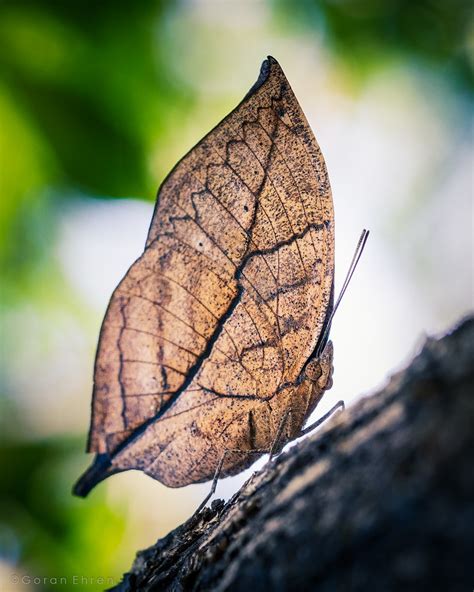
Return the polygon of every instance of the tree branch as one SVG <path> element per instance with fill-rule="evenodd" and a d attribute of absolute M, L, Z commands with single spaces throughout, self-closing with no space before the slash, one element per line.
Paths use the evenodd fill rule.
<path fill-rule="evenodd" d="M 158 590 L 163 591 L 199 590 L 286 591 L 314 590 L 329 591 L 472 590 L 474 574 L 468 567 L 472 562 L 474 515 L 473 503 L 474 485 L 473 457 L 474 447 L 474 316 L 440 339 L 428 339 L 421 350 L 406 369 L 392 377 L 385 388 L 333 417 L 318 432 L 302 441 L 253 476 L 227 504 L 218 500 L 146 550 L 139 552 L 131 570 L 115 590 L 122 592 Z"/>

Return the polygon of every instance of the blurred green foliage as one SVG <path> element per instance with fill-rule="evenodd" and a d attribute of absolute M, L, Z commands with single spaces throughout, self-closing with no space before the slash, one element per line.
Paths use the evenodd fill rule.
<path fill-rule="evenodd" d="M 156 190 L 156 176 L 152 175 L 149 159 L 159 137 L 167 135 L 175 120 L 172 115 L 185 107 L 191 95 L 183 82 L 177 83 L 167 51 L 169 36 L 166 29 L 167 12 L 174 6 L 170 0 L 140 1 L 128 2 L 124 0 L 93 2 L 74 0 L 3 0 L 0 4 L 0 116 L 2 130 L 0 148 L 2 203 L 0 213 L 0 256 L 3 266 L 14 269 L 17 279 L 26 263 L 35 263 L 54 227 L 49 187 L 62 199 L 78 191 L 93 195 L 120 197 L 137 196 L 152 198 Z"/>
<path fill-rule="evenodd" d="M 116 198 L 134 196 L 152 199 L 156 191 L 156 169 L 164 176 L 168 164 L 151 166 L 150 157 L 158 142 L 172 132 L 174 123 L 192 99 L 191 90 L 173 74 L 169 53 L 168 15 L 175 5 L 171 0 L 104 0 L 100 2 L 81 0 L 1 0 L 0 5 L 0 259 L 2 270 L 1 292 L 3 315 L 29 301 L 39 308 L 76 307 L 75 299 L 58 273 L 52 251 L 55 245 L 56 223 L 61 203 L 78 194 Z M 83 450 L 83 442 L 58 439 L 51 441 L 28 441 L 27 430 L 21 428 L 21 417 L 4 391 L 0 393 L 1 425 L 6 428 L 0 437 L 0 470 L 3 477 L 0 498 L 0 557 L 29 570 L 32 575 L 69 577 L 76 574 L 105 577 L 121 575 L 124 558 L 117 552 L 125 527 L 124 512 L 113 511 L 101 491 L 85 504 L 70 494 L 71 485 L 83 468 L 85 457 L 77 464 L 77 453 Z M 7 337 L 3 321 L 1 333 L 1 362 L 4 366 L 21 341 L 12 334 Z"/>
<path fill-rule="evenodd" d="M 3 442 L 0 451 L 0 472 L 9 478 L 2 485 L 2 495 L 0 509 L 0 544 L 3 558 L 13 565 L 19 560 L 31 570 L 31 575 L 38 575 L 43 578 L 66 578 L 69 585 L 59 586 L 52 583 L 51 588 L 69 590 L 74 576 L 85 575 L 92 580 L 101 577 L 118 579 L 121 574 L 121 563 L 124 559 L 118 552 L 122 536 L 125 532 L 124 512 L 114 511 L 105 502 L 103 491 L 91 497 L 87 504 L 69 494 L 71 483 L 79 471 L 76 460 L 78 441 L 57 439 L 38 442 Z"/>
<path fill-rule="evenodd" d="M 451 77 L 453 83 L 461 85 L 469 92 L 474 92 L 474 6 L 471 0 L 277 0 L 271 0 L 280 19 L 289 24 L 318 31 L 324 44 L 332 48 L 352 71 L 358 75 L 364 75 L 375 65 L 379 65 L 394 57 L 399 57 L 410 62 L 428 65 L 441 75 Z"/>

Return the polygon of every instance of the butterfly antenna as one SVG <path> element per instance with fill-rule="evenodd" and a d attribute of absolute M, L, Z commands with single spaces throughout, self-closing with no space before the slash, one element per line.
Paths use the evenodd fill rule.
<path fill-rule="evenodd" d="M 369 235 L 369 230 L 363 229 L 355 250 L 354 254 L 338 297 L 329 318 L 319 342 L 321 344 L 317 352 L 318 357 L 325 345 L 331 327 L 331 323 L 349 284 L 363 252 Z"/>

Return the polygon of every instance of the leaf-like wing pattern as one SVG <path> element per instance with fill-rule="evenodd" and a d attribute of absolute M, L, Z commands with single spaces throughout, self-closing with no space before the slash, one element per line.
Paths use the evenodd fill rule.
<path fill-rule="evenodd" d="M 97 354 L 89 450 L 99 454 L 93 481 L 120 470 L 139 468 L 170 486 L 210 479 L 223 448 L 258 447 L 273 433 L 286 401 L 298 395 L 303 367 L 313 352 L 332 304 L 334 264 L 333 204 L 325 164 L 313 134 L 281 68 L 272 57 L 263 63 L 260 77 L 243 102 L 179 162 L 161 186 L 143 255 L 136 261 L 113 294 L 103 325 Z"/>

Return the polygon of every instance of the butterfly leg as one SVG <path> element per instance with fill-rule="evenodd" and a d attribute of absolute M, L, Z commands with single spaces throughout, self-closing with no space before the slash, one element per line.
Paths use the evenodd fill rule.
<path fill-rule="evenodd" d="M 331 409 L 320 418 L 308 426 L 302 429 L 297 437 L 300 437 L 309 433 L 318 427 L 322 424 L 338 410 L 344 410 L 345 408 L 344 402 L 341 400 L 336 403 Z"/>
<path fill-rule="evenodd" d="M 214 475 L 209 493 L 207 495 L 196 510 L 196 514 L 200 512 L 205 506 L 214 493 L 216 489 L 218 481 L 221 475 L 222 469 L 224 465 L 226 457 L 229 454 L 235 453 L 242 454 L 265 454 L 269 452 L 268 450 L 257 449 L 251 450 L 225 449 L 217 466 Z"/>
<path fill-rule="evenodd" d="M 274 439 L 270 448 L 269 457 L 270 462 L 276 454 L 281 451 L 281 447 L 279 445 L 282 433 L 285 427 L 288 427 L 288 421 L 291 416 L 291 408 L 283 416 L 281 420 L 277 431 Z"/>

